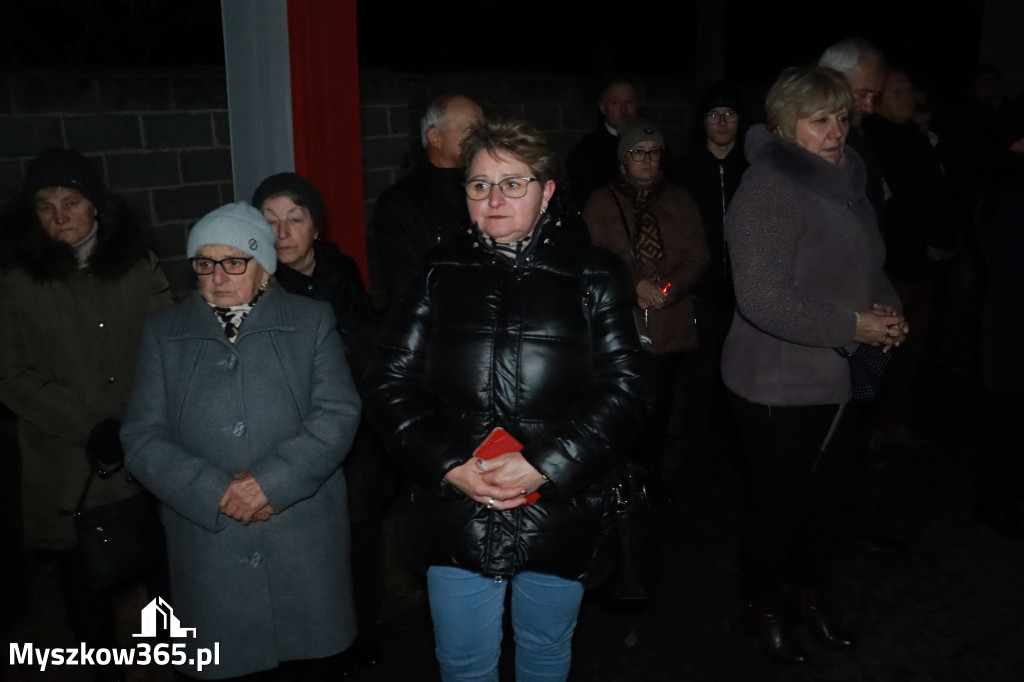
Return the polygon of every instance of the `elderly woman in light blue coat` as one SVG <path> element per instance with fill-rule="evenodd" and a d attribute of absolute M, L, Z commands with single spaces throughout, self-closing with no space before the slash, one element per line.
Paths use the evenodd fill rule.
<path fill-rule="evenodd" d="M 289 663 L 299 679 L 330 678 L 337 655 L 350 645 L 356 633 L 349 572 L 349 532 L 346 485 L 340 466 L 358 425 L 360 403 L 328 305 L 274 288 L 270 279 L 276 267 L 273 233 L 260 212 L 240 202 L 220 207 L 200 220 L 189 235 L 188 252 L 200 286 L 195 294 L 146 323 L 134 391 L 122 431 L 128 469 L 161 500 L 171 572 L 171 594 L 167 600 L 183 628 L 195 628 L 195 637 L 184 637 L 185 664 L 177 666 L 180 673 L 205 680 L 237 677 Z M 197 650 L 216 647 L 220 664 L 197 670 Z"/>

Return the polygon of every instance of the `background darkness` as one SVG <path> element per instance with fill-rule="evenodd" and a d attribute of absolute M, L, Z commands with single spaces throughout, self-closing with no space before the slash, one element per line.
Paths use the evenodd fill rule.
<path fill-rule="evenodd" d="M 692 77 L 694 73 L 698 3 L 693 1 L 626 3 L 627 11 L 600 11 L 594 4 L 556 0 L 516 3 L 417 4 L 405 7 L 381 0 L 357 1 L 360 67 L 425 73 L 455 70 L 540 71 L 595 77 L 609 69 L 639 75 Z M 726 79 L 741 81 L 771 81 L 783 67 L 813 61 L 828 44 L 851 35 L 860 35 L 879 45 L 891 62 L 908 68 L 921 86 L 960 91 L 978 55 L 984 4 L 983 0 L 959 0 L 940 8 L 933 0 L 869 0 L 831 4 L 779 1 L 724 0 L 727 4 L 725 59 Z M 4 0 L 0 5 L 0 66 L 49 67 L 103 66 L 148 67 L 222 65 L 224 60 L 219 0 Z"/>

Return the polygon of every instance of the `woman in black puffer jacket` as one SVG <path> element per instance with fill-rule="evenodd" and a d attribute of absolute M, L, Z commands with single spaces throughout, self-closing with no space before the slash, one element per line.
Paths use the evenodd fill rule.
<path fill-rule="evenodd" d="M 411 496 L 417 557 L 427 574 L 439 663 L 445 680 L 496 676 L 505 588 L 512 584 L 512 612 L 518 647 L 516 663 L 520 675 L 558 679 L 568 675 L 571 638 L 585 583 L 597 565 L 607 490 L 619 459 L 639 432 L 646 406 L 639 377 L 637 338 L 630 311 L 635 295 L 620 260 L 610 253 L 590 246 L 578 215 L 561 209 L 552 177 L 556 163 L 542 136 L 525 122 L 488 122 L 463 142 L 471 229 L 429 256 L 419 287 L 396 301 L 370 374 L 364 410 L 414 484 Z M 488 461 L 474 457 L 474 450 L 495 427 L 503 427 L 524 445 Z"/>

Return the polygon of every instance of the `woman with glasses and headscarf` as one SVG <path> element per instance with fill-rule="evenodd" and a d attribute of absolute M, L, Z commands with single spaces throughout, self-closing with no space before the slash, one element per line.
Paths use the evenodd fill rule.
<path fill-rule="evenodd" d="M 687 354 L 697 347 L 694 303 L 691 294 L 708 266 L 709 255 L 698 207 L 687 191 L 667 181 L 662 170 L 662 162 L 666 152 L 662 132 L 647 119 L 635 118 L 623 125 L 618 150 L 620 162 L 619 178 L 591 194 L 582 213 L 593 242 L 617 254 L 629 267 L 635 294 L 634 316 L 638 335 L 644 349 L 645 373 L 654 401 L 654 409 L 644 437 L 631 452 L 633 459 L 646 469 L 656 490 L 668 491 L 661 478 L 659 470 L 667 443 L 674 398 Z"/>
<path fill-rule="evenodd" d="M 609 490 L 618 461 L 637 433 L 645 404 L 640 385 L 636 338 L 630 312 L 633 295 L 621 263 L 606 251 L 591 248 L 575 214 L 562 206 L 553 177 L 557 161 L 540 133 L 523 121 L 482 124 L 463 143 L 467 201 L 472 226 L 430 255 L 419 285 L 396 301 L 370 373 L 366 413 L 413 482 L 410 511 L 417 562 L 426 575 L 438 659 L 443 680 L 497 680 L 506 592 L 511 589 L 511 619 L 515 631 L 517 679 L 565 680 L 569 674 L 572 638 L 585 585 L 597 576 Z M 499 448 L 492 459 L 474 456 L 476 448 L 499 426 L 519 442 Z"/>
<path fill-rule="evenodd" d="M 180 640 L 187 661 L 175 662 L 179 673 L 202 679 L 241 677 L 287 664 L 296 680 L 327 680 L 340 678 L 339 654 L 352 644 L 356 629 L 349 565 L 349 528 L 346 481 L 341 466 L 359 423 L 360 403 L 329 304 L 290 294 L 271 283 L 277 264 L 273 232 L 261 213 L 244 202 L 220 207 L 199 220 L 189 234 L 187 248 L 200 287 L 194 295 L 146 322 L 133 395 L 122 431 L 128 468 L 160 499 L 167 540 L 172 594 L 168 599 L 183 627 L 195 628 L 195 636 Z M 219 650 L 219 665 L 198 669 L 196 649 Z"/>

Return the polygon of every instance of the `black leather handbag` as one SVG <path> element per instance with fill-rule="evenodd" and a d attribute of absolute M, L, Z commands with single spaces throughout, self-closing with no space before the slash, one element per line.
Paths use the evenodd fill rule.
<path fill-rule="evenodd" d="M 848 351 L 844 348 L 835 348 L 836 352 L 848 360 L 850 371 L 852 398 L 854 402 L 862 403 L 875 401 L 880 397 L 885 385 L 895 351 L 891 349 L 887 352 L 883 352 L 883 346 L 873 346 L 869 344 L 858 343 L 852 352 Z"/>
<path fill-rule="evenodd" d="M 126 499 L 86 509 L 85 500 L 96 472 L 91 470 L 73 515 L 84 581 L 92 590 L 107 590 L 138 580 L 164 564 L 166 560 L 165 535 L 158 511 L 158 501 L 149 493 L 144 491 Z"/>
<path fill-rule="evenodd" d="M 656 560 L 656 547 L 654 527 L 654 509 L 643 479 L 642 469 L 633 463 L 627 463 L 622 478 L 612 489 L 614 500 L 613 530 L 616 550 L 611 571 L 605 582 L 605 589 L 609 598 L 616 600 L 644 600 L 650 597 Z"/>

